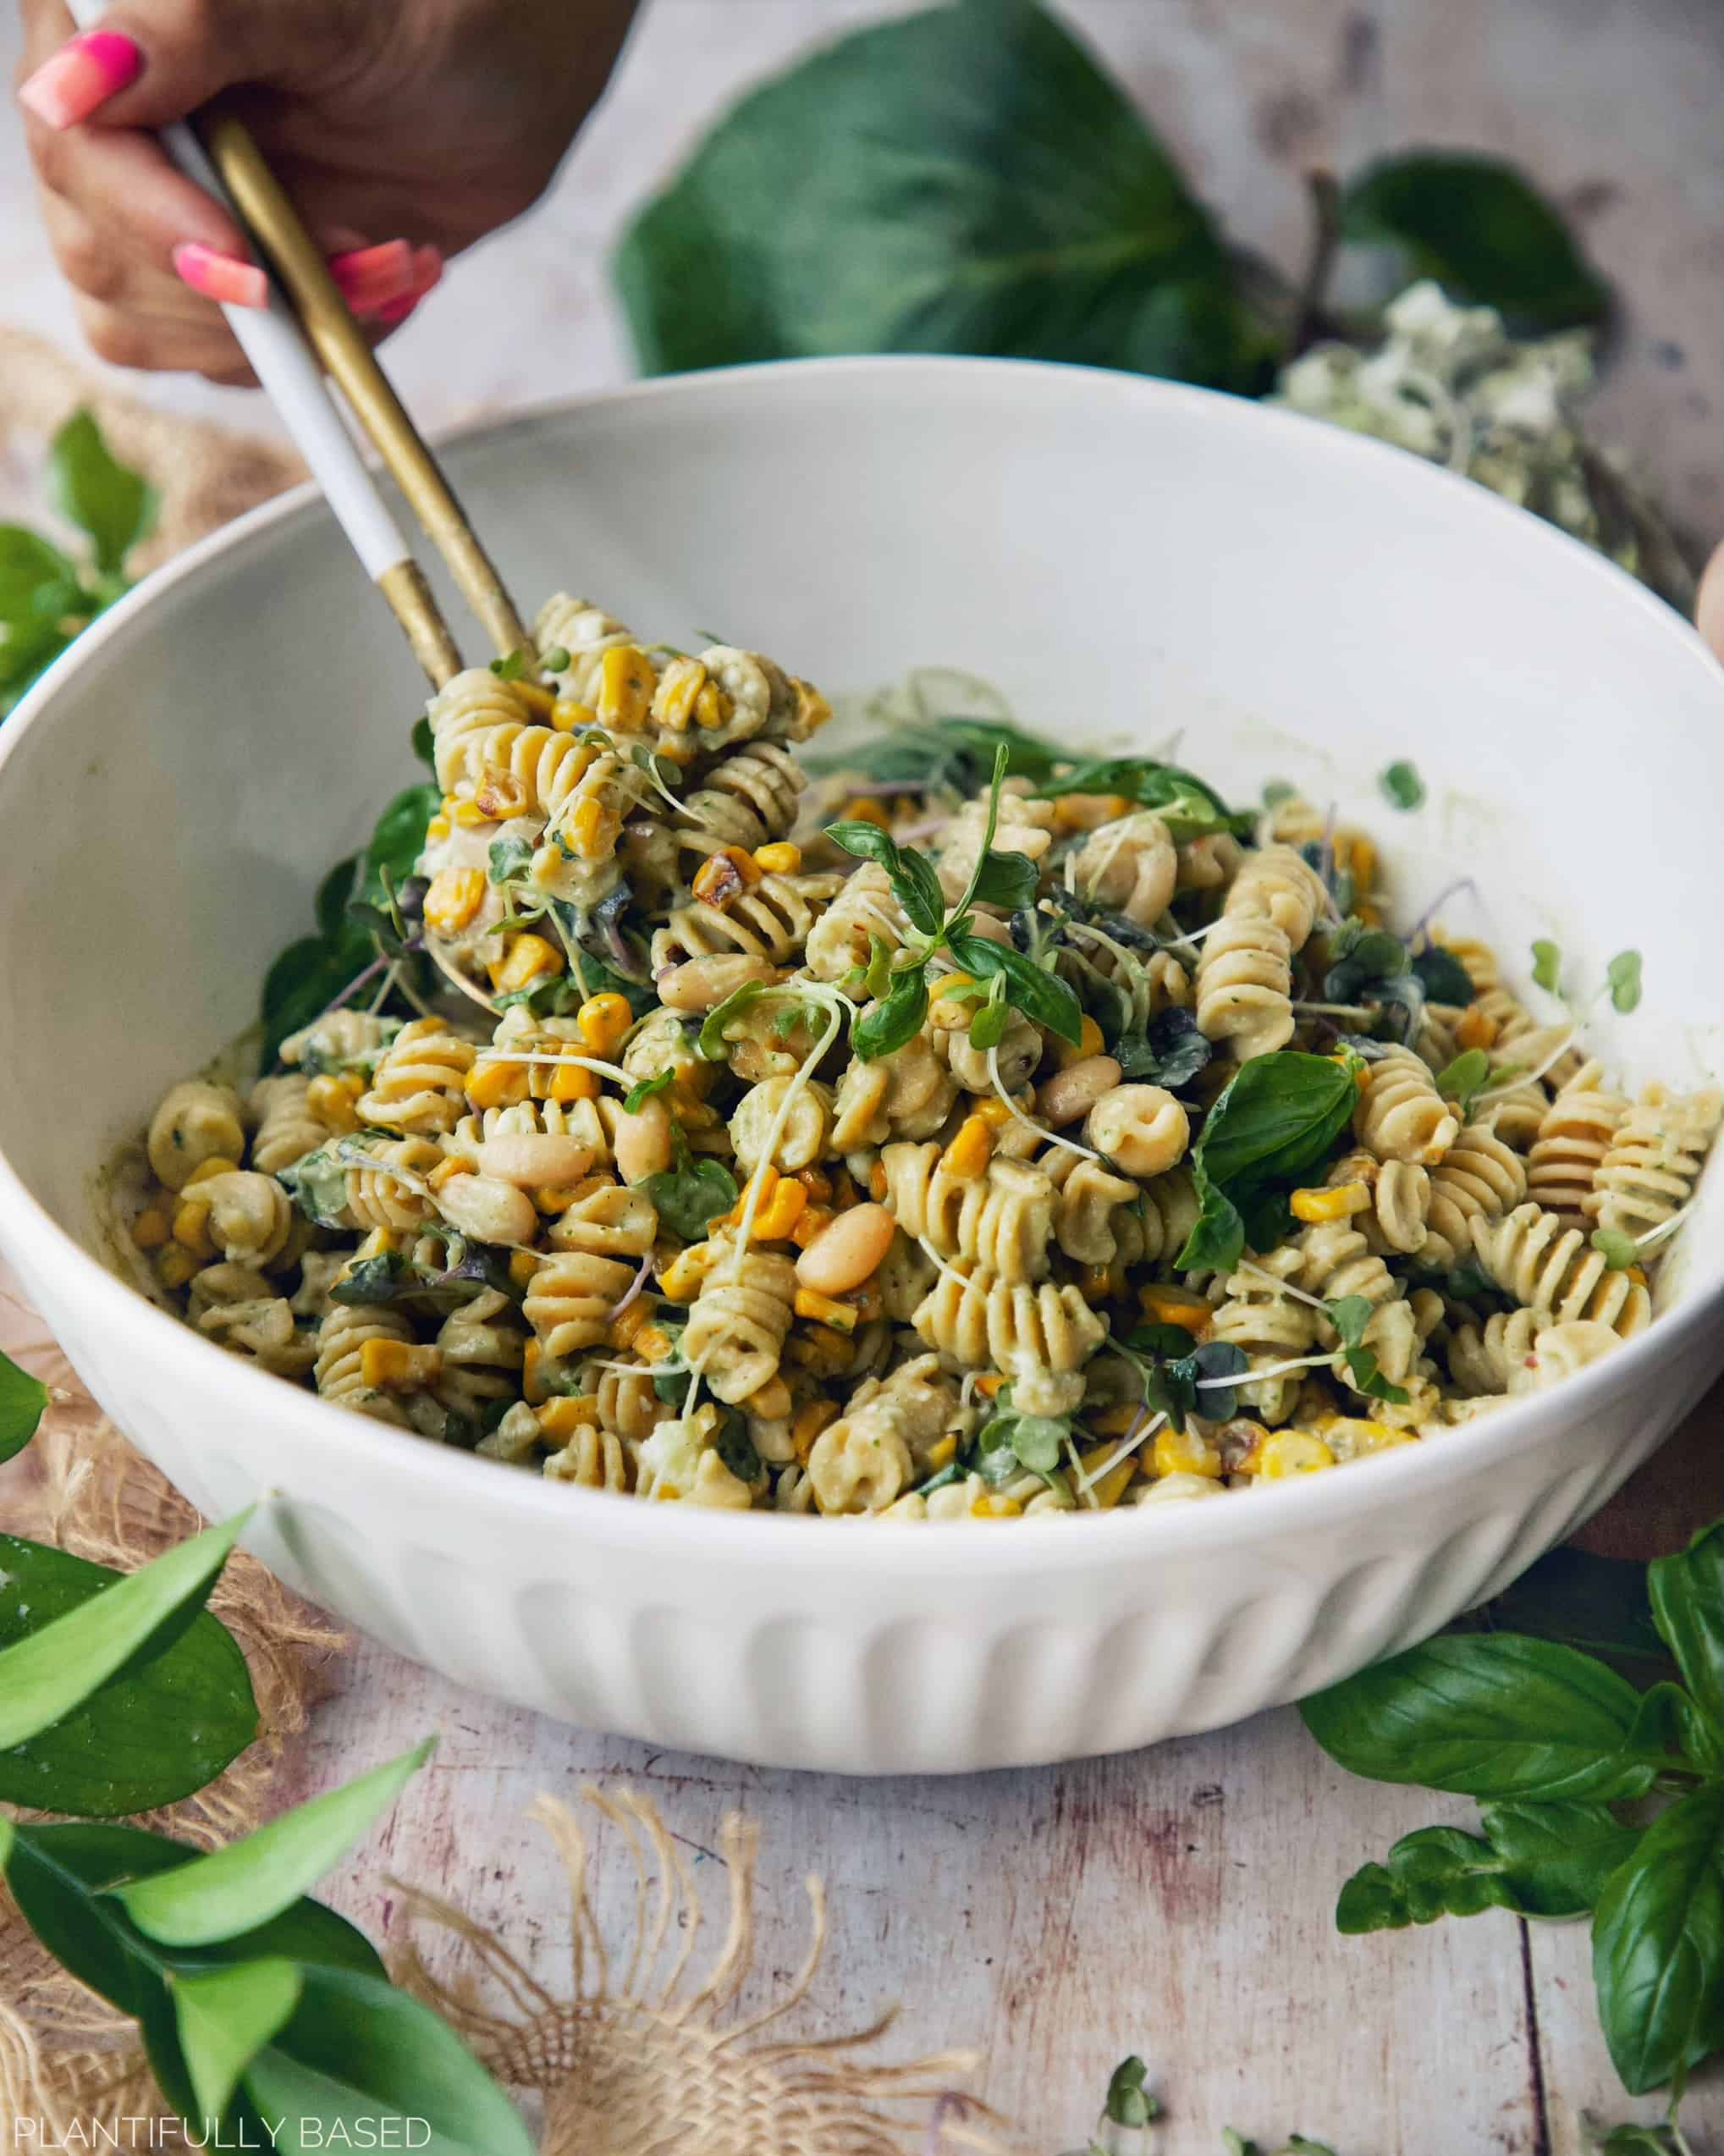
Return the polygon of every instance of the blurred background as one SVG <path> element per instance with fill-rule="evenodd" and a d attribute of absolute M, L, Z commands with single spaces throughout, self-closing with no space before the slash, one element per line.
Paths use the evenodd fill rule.
<path fill-rule="evenodd" d="M 1304 174 L 1319 165 L 1348 174 L 1382 155 L 1426 145 L 1481 148 L 1517 166 L 1545 196 L 1616 295 L 1619 312 L 1592 429 L 1628 453 L 1672 521 L 1696 544 L 1724 529 L 1724 15 L 1712 0 L 1054 0 L 1054 9 L 1103 59 L 1228 237 L 1297 276 L 1310 243 Z M 636 364 L 608 268 L 619 234 L 739 93 L 821 41 L 911 7 L 877 0 L 645 0 L 619 74 L 548 197 L 530 217 L 465 256 L 388 351 L 412 408 L 430 427 L 628 378 Z M 0 327 L 35 331 L 78 351 L 73 313 L 36 225 L 20 130 L 0 130 Z M 275 430 L 261 398 L 189 381 L 134 378 L 148 398 L 268 435 Z M 9 14 L 0 29 L 8 80 L 17 56 L 18 26 Z"/>

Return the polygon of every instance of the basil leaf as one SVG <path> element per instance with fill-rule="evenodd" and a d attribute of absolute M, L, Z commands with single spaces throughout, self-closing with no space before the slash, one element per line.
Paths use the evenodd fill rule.
<path fill-rule="evenodd" d="M 160 497 L 141 475 L 120 464 L 112 455 L 92 413 L 85 407 L 74 414 L 55 434 L 50 449 L 49 483 L 56 508 L 92 539 L 98 569 L 107 576 L 119 576 L 129 551 L 148 535 L 155 522 Z"/>
<path fill-rule="evenodd" d="M 436 764 L 434 737 L 428 716 L 422 714 L 416 721 L 411 731 L 410 742 L 414 754 L 435 775 Z"/>
<path fill-rule="evenodd" d="M 864 1012 L 851 1027 L 851 1045 L 854 1054 L 863 1061 L 896 1051 L 917 1034 L 926 1016 L 929 1000 L 924 969 L 919 964 L 899 972 L 885 1000 Z"/>
<path fill-rule="evenodd" d="M 870 821 L 856 820 L 835 823 L 824 827 L 824 835 L 846 852 L 879 863 L 890 872 L 899 868 L 900 850 L 895 841 L 884 828 Z"/>
<path fill-rule="evenodd" d="M 251 2062 L 242 2078 L 245 2093 L 267 2120 L 283 2122 L 272 2138 L 281 2156 L 341 2148 L 412 2148 L 426 2156 L 533 2156 L 533 2144 L 518 2110 L 449 2027 L 428 2009 L 381 1977 L 317 1966 L 302 1970 L 302 1995 L 284 2028 Z"/>
<path fill-rule="evenodd" d="M 974 902 L 1015 911 L 1033 903 L 1040 875 L 1037 864 L 1019 852 L 989 852 L 983 860 L 972 895 Z"/>
<path fill-rule="evenodd" d="M 496 1255 L 484 1246 L 455 1238 L 446 1249 L 447 1263 L 439 1267 L 409 1258 L 399 1252 L 388 1252 L 354 1263 L 328 1292 L 333 1301 L 355 1306 L 401 1303 L 434 1313 L 452 1313 L 480 1294 L 495 1290 L 518 1299 L 519 1292 Z"/>
<path fill-rule="evenodd" d="M 47 1385 L 0 1353 L 0 1463 L 10 1459 L 24 1449 L 32 1439 L 51 1398 Z"/>
<path fill-rule="evenodd" d="M 1642 957 L 1639 951 L 1629 949 L 1618 953 L 1609 961 L 1606 973 L 1613 1007 L 1620 1013 L 1628 1014 L 1638 1007 L 1642 997 Z"/>
<path fill-rule="evenodd" d="M 77 1600 L 41 1626 L 22 1630 L 22 1612 L 14 1612 L 14 1622 L 23 1632 L 0 1652 L 0 1751 L 8 1751 L 49 1731 L 140 1656 L 164 1653 L 191 1624 L 256 1507 L 248 1507 L 232 1518 L 165 1552 L 151 1563 Z"/>
<path fill-rule="evenodd" d="M 1677 2080 L 1724 2043 L 1724 1789 L 1715 1781 L 1677 1800 L 1647 1828 L 1634 1853 L 1605 1884 L 1594 1923 L 1594 1971 L 1600 2021 L 1616 2070 L 1627 2088 L 1636 2095 Z"/>
<path fill-rule="evenodd" d="M 1352 1076 L 1342 1064 L 1296 1050 L 1285 1050 L 1248 1061 L 1213 1106 L 1195 1152 L 1213 1182 L 1227 1186 L 1243 1177 L 1295 1174 L 1324 1160 L 1350 1116 L 1358 1093 Z"/>
<path fill-rule="evenodd" d="M 534 846 L 519 835 L 493 840 L 487 850 L 487 879 L 493 885 L 504 884 L 524 875 L 533 858 Z"/>
<path fill-rule="evenodd" d="M 1378 1781 L 1413 1784 L 1481 1798 L 1615 1799 L 1643 1795 L 1656 1776 L 1656 1765 L 1627 1756 L 1639 1700 L 1632 1685 L 1594 1658 L 1559 1645 L 1506 1634 L 1445 1635 L 1369 1668 L 1300 1704 L 1306 1725 L 1327 1753 L 1349 1771 Z"/>
<path fill-rule="evenodd" d="M 1436 1088 L 1444 1099 L 1454 1101 L 1462 1121 L 1468 1120 L 1473 1098 L 1488 1085 L 1491 1076 L 1490 1060 L 1485 1050 L 1474 1048 L 1455 1056 L 1436 1077 Z"/>
<path fill-rule="evenodd" d="M 397 885 L 410 878 L 425 846 L 427 822 L 441 806 L 441 794 L 435 783 L 420 782 L 402 791 L 387 805 L 379 818 L 365 854 L 359 897 L 374 904 L 386 904 L 388 894 L 384 879 L 385 871 Z"/>
<path fill-rule="evenodd" d="M 201 2120 L 213 2123 L 225 2115 L 246 2065 L 284 2027 L 299 1999 L 302 1982 L 298 1966 L 283 1958 L 273 1957 L 179 1977 L 173 1988 L 178 2036 Z"/>
<path fill-rule="evenodd" d="M 1109 2082 L 1104 2109 L 1106 2118 L 1113 2123 L 1132 2128 L 1143 2128 L 1159 2115 L 1161 2106 L 1144 2087 L 1148 2070 L 1143 2059 L 1130 2054 L 1115 2067 Z"/>
<path fill-rule="evenodd" d="M 1449 1006 L 1463 1006 L 1473 1001 L 1477 991 L 1462 963 L 1443 946 L 1431 943 L 1411 958 L 1411 969 L 1421 982 L 1429 1001 Z"/>
<path fill-rule="evenodd" d="M 1390 245 L 1396 251 L 1392 289 L 1420 278 L 1435 278 L 1453 299 L 1495 306 L 1511 325 L 1528 331 L 1550 331 L 1600 320 L 1609 308 L 1609 290 L 1577 247 L 1556 212 L 1513 167 L 1493 158 L 1457 152 L 1419 151 L 1375 162 L 1347 185 L 1341 200 L 1341 232 L 1345 240 Z"/>
<path fill-rule="evenodd" d="M 655 1172 L 632 1186 L 644 1191 L 654 1204 L 660 1222 L 688 1242 L 702 1239 L 712 1220 L 734 1208 L 739 1194 L 734 1177 L 723 1163 L 708 1156 L 680 1166 Z"/>
<path fill-rule="evenodd" d="M 282 1040 L 311 1023 L 344 991 L 374 957 L 369 938 L 350 923 L 345 923 L 339 935 L 304 937 L 288 946 L 274 960 L 266 973 L 262 995 L 262 1041 L 260 1059 L 266 1070 L 278 1060 Z"/>
<path fill-rule="evenodd" d="M 428 1739 L 410 1751 L 302 1804 L 241 1838 L 174 1870 L 112 1889 L 138 1929 L 158 1943 L 179 1948 L 218 1944 L 255 1929 L 290 1908 L 393 1802 L 435 1746 Z"/>
<path fill-rule="evenodd" d="M 1009 354 L 1115 367 L 1249 391 L 1261 386 L 1278 341 L 1254 316 L 1224 240 L 1120 86 L 1052 14 L 1025 0 L 961 0 L 840 38 L 742 99 L 625 235 L 614 269 L 644 371 L 655 373 L 774 357 L 891 350 Z"/>
<path fill-rule="evenodd" d="M 1426 788 L 1414 765 L 1409 761 L 1397 761 L 1386 767 L 1380 775 L 1379 786 L 1392 806 L 1402 811 L 1413 811 L 1420 807 L 1426 798 Z"/>
<path fill-rule="evenodd" d="M 44 619 L 50 609 L 57 615 L 69 610 L 60 601 L 80 587 L 78 566 L 46 538 L 28 528 L 13 524 L 0 524 L 0 620 L 11 623 Z M 42 594 L 47 594 L 47 607 L 39 603 Z"/>
<path fill-rule="evenodd" d="M 234 1639 L 212 1615 L 199 1610 L 179 1636 L 146 1646 L 47 1728 L 0 1752 L 0 1800 L 101 1818 L 127 1816 L 188 1796 L 215 1778 L 258 1734 L 257 1710 L 245 1659 Z M 114 1592 L 125 1576 L 53 1548 L 13 1536 L 0 1536 L 0 1642 L 6 1649 Z M 0 1651 L 0 1679 L 12 1695 L 6 1652 Z"/>
<path fill-rule="evenodd" d="M 702 1023 L 697 1038 L 697 1051 L 702 1059 L 710 1061 L 723 1061 L 728 1059 L 729 1045 L 724 1037 L 729 1023 L 752 1005 L 765 990 L 766 984 L 757 980 L 745 983 L 712 1010 Z"/>
<path fill-rule="evenodd" d="M 1053 771 L 1061 754 L 1055 745 L 1006 722 L 943 717 L 936 721 L 892 726 L 866 742 L 832 753 L 803 759 L 811 771 L 855 771 L 877 782 L 900 785 L 911 791 L 938 788 L 970 796 L 980 791 L 989 780 L 1000 747 L 1007 752 L 1007 775 L 1041 780 Z"/>
<path fill-rule="evenodd" d="M 910 923 L 924 935 L 938 935 L 945 913 L 944 895 L 934 868 L 927 857 L 911 847 L 898 849 L 895 864 L 887 869 L 893 892 Z"/>
<path fill-rule="evenodd" d="M 1367 1865 L 1342 1887 L 1335 1916 L 1338 1931 L 1352 1935 L 1431 1922 L 1445 1916 L 1467 1916 L 1495 1907 L 1545 1918 L 1589 1913 L 1595 1905 L 1607 1878 L 1634 1852 L 1640 1830 L 1622 1825 L 1603 1804 L 1570 1803 L 1488 1806 L 1481 1815 L 1482 1837 L 1448 1827 L 1422 1829 L 1396 1841 L 1383 1863 Z"/>
<path fill-rule="evenodd" d="M 1241 1212 L 1226 1194 L 1201 1177 L 1197 1181 L 1200 1204 L 1198 1217 L 1175 1263 L 1179 1271 L 1233 1269 L 1248 1243 L 1245 1226 Z"/>
<path fill-rule="evenodd" d="M 1648 1591 L 1647 1568 L 1641 1563 L 1600 1557 L 1569 1547 L 1550 1551 L 1486 1607 L 1484 1615 L 1490 1628 L 1552 1640 L 1596 1656 L 1640 1685 L 1669 1665 L 1666 1650 L 1655 1624 Z"/>
<path fill-rule="evenodd" d="M 758 1453 L 748 1434 L 745 1416 L 738 1412 L 726 1410 L 713 1436 L 713 1448 L 724 1465 L 743 1483 L 752 1486 L 760 1481 L 764 1470 Z"/>
<path fill-rule="evenodd" d="M 339 938 L 346 924 L 347 911 L 359 868 L 359 857 L 355 855 L 337 863 L 326 874 L 315 896 L 314 909 L 319 935 L 325 938 Z"/>
<path fill-rule="evenodd" d="M 343 1157 L 339 1141 L 307 1155 L 279 1172 L 277 1177 L 304 1216 L 322 1227 L 339 1228 L 351 1224 L 346 1208 L 349 1166 L 357 1164 Z"/>
<path fill-rule="evenodd" d="M 1646 1585 L 1655 1624 L 1674 1658 L 1689 1695 L 1721 1743 L 1724 1743 L 1724 1520 L 1699 1532 L 1683 1551 L 1654 1561 L 1646 1569 Z"/>
<path fill-rule="evenodd" d="M 1075 992 L 1060 976 L 1044 971 L 1011 946 L 1000 945 L 976 935 L 948 929 L 947 943 L 960 965 L 979 979 L 1004 976 L 1008 1002 L 1022 1014 L 1076 1046 L 1082 1041 L 1082 1012 Z"/>
<path fill-rule="evenodd" d="M 1126 1078 L 1158 1084 L 1176 1093 L 1187 1085 L 1207 1067 L 1214 1051 L 1189 1010 L 1171 1006 L 1151 1020 L 1144 1034 L 1121 1037 L 1111 1049 Z"/>
<path fill-rule="evenodd" d="M 1235 813 L 1207 782 L 1180 767 L 1142 758 L 1092 759 L 1075 765 L 1039 789 L 1045 798 L 1073 793 L 1122 795 L 1138 808 L 1156 812 L 1176 842 L 1223 830 L 1248 835 L 1255 822 L 1251 815 Z"/>

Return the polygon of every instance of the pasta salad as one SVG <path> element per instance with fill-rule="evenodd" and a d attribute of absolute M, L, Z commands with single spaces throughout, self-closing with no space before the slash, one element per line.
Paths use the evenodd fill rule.
<path fill-rule="evenodd" d="M 151 1121 L 124 1238 L 142 1283 L 212 1341 L 360 1414 L 558 1481 L 722 1508 L 912 1519 L 1039 1517 L 1212 1497 L 1413 1445 L 1593 1362 L 1651 1321 L 1651 1290 L 1721 1118 L 1717 1093 L 1620 1092 L 1587 1050 L 1582 1017 L 1541 1021 L 1504 982 L 1493 951 L 1429 920 L 1394 929 L 1372 839 L 1279 785 L 1242 811 L 1198 775 L 1157 756 L 1082 758 L 994 714 L 890 718 L 847 767 L 811 779 L 797 752 L 830 714 L 818 691 L 753 652 L 647 647 L 596 605 L 559 595 L 539 615 L 537 651 L 460 674 L 432 698 L 420 738 L 435 777 L 387 812 L 393 845 L 336 871 L 318 899 L 321 930 L 272 973 L 266 1072 L 246 1090 L 207 1076 L 174 1085 Z M 1625 953 L 1611 974 L 1620 1007 L 1638 995 L 1638 962 Z M 1385 789 L 1405 805 L 1417 775 L 1392 766 Z"/>

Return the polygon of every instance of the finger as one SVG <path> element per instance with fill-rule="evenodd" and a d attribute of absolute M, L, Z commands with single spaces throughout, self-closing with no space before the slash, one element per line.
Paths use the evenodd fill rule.
<path fill-rule="evenodd" d="M 1721 545 L 1713 554 L 1702 577 L 1696 604 L 1696 622 L 1701 634 L 1720 659 L 1724 659 L 1724 545 Z"/>
<path fill-rule="evenodd" d="M 78 207 L 91 223 L 115 234 L 118 243 L 137 252 L 164 274 L 171 269 L 174 247 L 190 242 L 244 260 L 248 251 L 243 234 L 226 210 L 171 164 L 161 143 L 151 135 L 131 130 L 54 130 L 31 117 L 26 129 L 31 157 L 42 187 Z"/>
<path fill-rule="evenodd" d="M 96 356 L 117 367 L 169 372 L 229 372 L 244 363 L 239 350 L 219 313 L 207 309 L 207 320 L 190 316 L 150 314 L 131 306 L 118 306 L 79 295 L 77 307 L 85 337 Z"/>

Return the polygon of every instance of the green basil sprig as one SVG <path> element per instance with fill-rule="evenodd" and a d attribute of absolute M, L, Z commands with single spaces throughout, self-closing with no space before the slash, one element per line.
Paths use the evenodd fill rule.
<path fill-rule="evenodd" d="M 1071 767 L 1038 788 L 1048 799 L 1076 793 L 1122 796 L 1139 808 L 1155 812 L 1176 842 L 1220 832 L 1249 837 L 1257 820 L 1250 812 L 1233 812 L 1212 786 L 1188 770 L 1146 758 L 1090 759 Z"/>
<path fill-rule="evenodd" d="M 1200 1205 L 1199 1217 L 1176 1262 L 1181 1271 L 1234 1267 L 1246 1248 L 1246 1210 L 1325 1159 L 1351 1115 L 1358 1091 L 1347 1064 L 1292 1050 L 1247 1061 L 1211 1108 L 1190 1159 Z"/>
<path fill-rule="evenodd" d="M 878 783 L 901 786 L 907 791 L 939 791 L 961 797 L 974 797 L 988 784 L 999 752 L 1005 751 L 1007 776 L 1024 776 L 1038 782 L 1048 778 L 1062 759 L 1062 751 L 1055 744 L 1010 723 L 953 717 L 889 727 L 864 742 L 827 756 L 805 758 L 811 771 L 852 771 Z"/>
<path fill-rule="evenodd" d="M 1375 1313 L 1375 1306 L 1364 1296 L 1352 1295 L 1325 1303 L 1325 1311 L 1340 1338 L 1342 1354 L 1353 1388 L 1367 1396 L 1397 1404 L 1405 1404 L 1409 1398 L 1406 1391 L 1382 1376 L 1375 1352 L 1363 1344 L 1363 1332 Z"/>
<path fill-rule="evenodd" d="M 1488 1804 L 1481 1809 L 1479 1836 L 1449 1827 L 1419 1829 L 1395 1843 L 1382 1864 L 1368 1864 L 1345 1883 L 1336 1909 L 1336 1929 L 1349 1935 L 1428 1923 L 1446 1916 L 1471 1916 L 1495 1907 L 1550 1919 L 1589 1913 L 1596 1906 L 1605 1883 L 1634 1850 L 1639 1831 L 1621 1823 L 1605 1803 Z"/>

